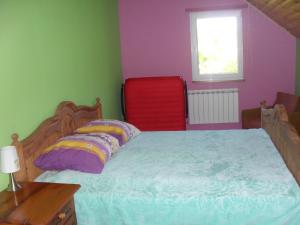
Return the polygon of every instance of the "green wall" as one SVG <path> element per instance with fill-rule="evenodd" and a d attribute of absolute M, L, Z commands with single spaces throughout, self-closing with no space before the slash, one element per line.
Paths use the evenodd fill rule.
<path fill-rule="evenodd" d="M 297 59 L 296 64 L 297 62 L 296 66 L 297 64 L 296 71 L 296 94 L 299 95 L 300 95 L 300 39 L 297 39 L 297 54 L 296 61 Z"/>
<path fill-rule="evenodd" d="M 0 120 L 0 146 L 11 144 L 10 135 L 17 131 L 22 139 L 31 133 L 41 121 L 53 114 L 58 103 L 64 100 L 71 100 L 79 104 L 93 104 L 97 96 L 101 97 L 105 118 L 120 118 L 119 99 L 119 93 L 121 81 L 121 72 L 117 0 L 28 0 L 24 1 L 10 0 L 0 0 Z M 7 186 L 7 176 L 0 173 L 0 190 Z"/>

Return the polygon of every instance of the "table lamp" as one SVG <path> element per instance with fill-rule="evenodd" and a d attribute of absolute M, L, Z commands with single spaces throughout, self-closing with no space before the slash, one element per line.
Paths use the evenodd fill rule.
<path fill-rule="evenodd" d="M 19 171 L 20 169 L 20 167 L 18 155 L 15 146 L 5 146 L 7 147 L 2 147 L 0 150 L 0 172 L 9 174 L 9 184 L 7 189 L 5 190 L 10 191 L 14 191 L 14 192 L 21 188 L 21 185 L 17 183 L 14 177 L 14 174 L 12 173 Z"/>

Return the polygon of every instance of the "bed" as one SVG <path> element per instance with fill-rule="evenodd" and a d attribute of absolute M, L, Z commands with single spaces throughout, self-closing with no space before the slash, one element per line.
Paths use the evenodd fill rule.
<path fill-rule="evenodd" d="M 263 129 L 213 131 L 144 132 L 123 146 L 121 150 L 110 159 L 101 174 L 95 174 L 83 173 L 69 170 L 57 172 L 53 171 L 42 171 L 34 166 L 33 162 L 43 149 L 56 141 L 60 137 L 70 134 L 77 128 L 87 122 L 101 117 L 101 105 L 98 99 L 94 107 L 81 106 L 77 107 L 73 102 L 64 102 L 60 104 L 54 116 L 44 121 L 32 135 L 22 141 L 18 141 L 17 135 L 13 135 L 13 144 L 17 146 L 22 169 L 17 175 L 18 181 L 31 181 L 67 183 L 81 183 L 81 189 L 75 196 L 75 200 L 78 224 L 83 225 L 194 225 L 284 225 L 300 225 L 300 191 L 299 187 L 300 175 L 300 140 L 295 130 L 288 122 L 286 111 L 283 106 L 277 106 L 273 109 L 263 110 Z"/>

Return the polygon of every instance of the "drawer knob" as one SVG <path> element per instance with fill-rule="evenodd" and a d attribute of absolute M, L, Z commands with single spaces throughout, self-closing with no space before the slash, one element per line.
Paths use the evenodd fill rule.
<path fill-rule="evenodd" d="M 60 213 L 58 216 L 58 217 L 60 220 L 64 220 L 66 216 L 66 214 L 64 213 Z"/>

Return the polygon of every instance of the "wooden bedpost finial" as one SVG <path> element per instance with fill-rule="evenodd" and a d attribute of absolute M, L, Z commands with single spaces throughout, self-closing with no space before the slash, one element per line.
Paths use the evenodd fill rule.
<path fill-rule="evenodd" d="M 96 100 L 97 113 L 97 117 L 98 119 L 102 119 L 102 114 L 101 105 L 101 101 L 99 97 L 97 97 Z"/>
<path fill-rule="evenodd" d="M 260 107 L 263 108 L 267 108 L 267 102 L 264 100 L 260 102 Z"/>
<path fill-rule="evenodd" d="M 12 141 L 12 145 L 14 145 L 16 147 L 18 156 L 19 156 L 20 169 L 19 171 L 15 173 L 15 177 L 17 181 L 28 181 L 28 176 L 26 167 L 25 163 L 25 159 L 24 156 L 22 143 L 19 140 L 19 135 L 16 133 L 15 133 L 11 135 Z"/>
<path fill-rule="evenodd" d="M 14 135 L 13 133 L 11 137 L 13 142 L 11 143 L 16 146 L 17 145 L 19 144 L 19 140 L 17 139 L 19 139 L 19 135 L 16 133 L 14 133 Z"/>
<path fill-rule="evenodd" d="M 99 106 L 101 105 L 101 101 L 99 97 L 97 97 L 96 100 L 96 105 Z"/>

